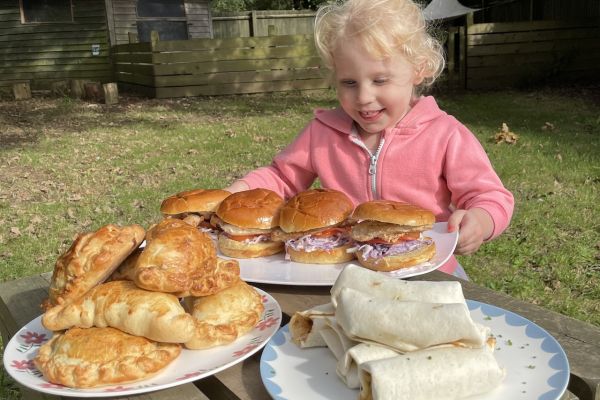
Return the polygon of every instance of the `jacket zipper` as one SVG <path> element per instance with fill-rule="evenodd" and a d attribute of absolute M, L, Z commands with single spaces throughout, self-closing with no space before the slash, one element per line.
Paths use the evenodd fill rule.
<path fill-rule="evenodd" d="M 376 187 L 377 179 L 377 162 L 381 151 L 385 142 L 385 139 L 382 132 L 380 142 L 376 151 L 373 155 L 359 137 L 352 135 L 351 137 L 353 142 L 361 147 L 366 151 L 370 158 L 370 161 L 368 173 L 371 177 L 371 191 L 374 199 L 378 199 L 377 192 L 377 185 Z"/>

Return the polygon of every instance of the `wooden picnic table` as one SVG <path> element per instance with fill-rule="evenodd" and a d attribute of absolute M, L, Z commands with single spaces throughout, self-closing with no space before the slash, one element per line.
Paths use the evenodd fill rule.
<path fill-rule="evenodd" d="M 561 399 L 600 400 L 600 328 L 468 282 L 461 281 L 466 298 L 494 305 L 518 314 L 541 326 L 557 339 L 565 351 L 570 365 L 571 374 L 567 392 Z M 157 400 L 203 400 L 207 399 L 226 400 L 266 400 L 271 399 L 261 381 L 259 369 L 260 352 L 247 359 L 213 376 L 172 388 L 118 399 Z M 47 295 L 50 273 L 38 275 L 0 284 L 0 331 L 5 345 L 18 330 L 40 314 L 39 304 Z M 279 303 L 284 314 L 283 325 L 294 312 L 328 302 L 330 286 L 312 287 L 254 284 L 273 296 Z M 414 278 L 421 280 L 453 280 L 452 276 L 436 271 Z M 23 399 L 57 399 L 61 397 L 46 395 L 23 388 Z"/>

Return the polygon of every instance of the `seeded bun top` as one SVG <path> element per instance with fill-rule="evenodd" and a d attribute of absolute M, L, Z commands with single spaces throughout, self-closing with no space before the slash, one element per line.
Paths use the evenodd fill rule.
<path fill-rule="evenodd" d="M 264 229 L 270 229 L 278 226 L 279 222 L 279 212 L 285 201 L 276 193 L 267 189 L 258 188 L 231 194 L 221 202 L 216 211 L 216 215 L 226 223 L 243 228 Z"/>
<path fill-rule="evenodd" d="M 312 189 L 300 193 L 290 199 L 282 208 L 280 214 L 280 228 L 286 233 L 307 231 L 336 225 L 342 222 L 348 218 L 352 212 L 354 207 L 348 196 L 339 191 L 328 189 Z"/>
<path fill-rule="evenodd" d="M 164 215 L 175 215 L 184 213 L 203 212 L 214 212 L 223 199 L 229 196 L 231 193 L 227 191 L 219 189 L 194 189 L 191 190 L 180 192 L 167 198 L 162 202 L 160 210 Z"/>

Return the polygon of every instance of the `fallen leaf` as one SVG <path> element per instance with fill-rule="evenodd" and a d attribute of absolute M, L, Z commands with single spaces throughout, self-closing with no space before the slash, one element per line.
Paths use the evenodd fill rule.
<path fill-rule="evenodd" d="M 553 124 L 549 122 L 545 122 L 541 129 L 544 130 L 554 130 L 555 128 L 554 124 Z"/>
<path fill-rule="evenodd" d="M 500 132 L 496 133 L 495 137 L 494 137 L 496 144 L 505 143 L 511 144 L 515 144 L 516 143 L 518 139 L 518 135 L 517 135 L 513 132 L 511 132 L 507 124 L 506 123 L 502 123 L 501 130 Z"/>

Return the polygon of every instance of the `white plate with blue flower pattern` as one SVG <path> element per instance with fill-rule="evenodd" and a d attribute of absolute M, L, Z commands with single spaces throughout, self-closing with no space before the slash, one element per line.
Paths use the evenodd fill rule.
<path fill-rule="evenodd" d="M 565 393 L 569 378 L 569 365 L 565 354 L 559 343 L 546 331 L 534 323 L 519 315 L 498 307 L 475 301 L 466 300 L 474 321 L 489 326 L 497 340 L 495 354 L 499 364 L 507 370 L 507 376 L 499 387 L 486 394 L 470 397 L 469 400 L 558 400 Z M 336 375 L 336 361 L 332 353 L 326 348 L 301 349 L 290 340 L 289 326 L 287 324 L 277 332 L 263 350 L 260 365 L 261 378 L 268 392 L 274 400 L 323 400 L 354 399 L 358 398 L 358 390 L 348 389 Z"/>
<path fill-rule="evenodd" d="M 33 361 L 41 345 L 52 337 L 52 333 L 44 328 L 41 323 L 41 316 L 33 320 L 17 332 L 6 346 L 3 358 L 5 370 L 19 383 L 36 391 L 60 396 L 79 397 L 102 397 L 125 396 L 164 389 L 194 381 L 212 375 L 244 360 L 261 349 L 279 328 L 282 315 L 280 306 L 272 296 L 257 288 L 263 299 L 264 311 L 262 317 L 253 330 L 228 345 L 202 350 L 193 350 L 183 349 L 179 357 L 157 375 L 145 380 L 117 385 L 112 385 L 89 389 L 75 389 L 48 382 L 35 367 Z"/>

